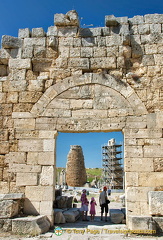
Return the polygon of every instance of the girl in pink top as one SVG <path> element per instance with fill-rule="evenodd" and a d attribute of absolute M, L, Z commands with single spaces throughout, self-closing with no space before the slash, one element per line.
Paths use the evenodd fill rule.
<path fill-rule="evenodd" d="M 94 221 L 94 218 L 96 213 L 95 206 L 97 205 L 95 200 L 94 197 L 91 198 L 90 207 L 91 221 Z"/>

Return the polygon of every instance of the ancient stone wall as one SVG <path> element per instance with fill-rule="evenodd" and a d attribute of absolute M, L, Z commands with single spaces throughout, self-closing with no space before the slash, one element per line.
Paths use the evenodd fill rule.
<path fill-rule="evenodd" d="M 35 28 L 30 31 L 28 28 L 19 30 L 18 37 L 2 36 L 2 49 L 0 49 L 0 161 L 0 193 L 25 192 L 25 212 L 31 214 L 46 214 L 53 223 L 53 211 L 55 168 L 55 159 L 57 132 L 79 132 L 122 131 L 124 135 L 126 204 L 127 210 L 127 218 L 134 216 L 149 216 L 152 208 L 149 208 L 148 193 L 162 187 L 163 177 L 162 173 L 163 167 L 163 78 L 163 14 L 157 14 L 132 17 L 134 18 L 105 16 L 105 27 L 91 28 L 80 28 L 77 14 L 74 10 L 65 14 L 54 14 L 55 26 L 49 27 L 46 34 L 42 28 Z"/>

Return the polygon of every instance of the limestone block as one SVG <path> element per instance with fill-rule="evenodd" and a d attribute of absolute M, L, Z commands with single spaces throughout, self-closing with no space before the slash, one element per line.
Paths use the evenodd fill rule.
<path fill-rule="evenodd" d="M 145 23 L 149 23 L 153 24 L 154 23 L 163 23 L 163 14 L 147 14 L 144 16 L 145 22 Z"/>
<path fill-rule="evenodd" d="M 33 216 L 20 218 L 16 218 L 12 220 L 12 232 L 15 234 L 25 234 L 30 236 L 34 236 L 39 235 L 43 233 L 45 233 L 49 230 L 50 226 L 50 222 L 48 220 L 46 216 L 40 215 L 38 216 Z"/>
<path fill-rule="evenodd" d="M 80 215 L 78 209 L 70 209 L 68 210 L 63 212 L 63 214 L 65 218 L 66 222 L 74 222 L 78 219 Z"/>
<path fill-rule="evenodd" d="M 151 191 L 148 193 L 149 203 L 149 210 L 151 215 L 163 216 L 163 191 Z"/>
<path fill-rule="evenodd" d="M 41 92 L 37 94 L 37 98 L 38 98 L 38 94 L 41 95 L 42 90 L 43 92 L 44 86 L 44 80 L 36 79 L 38 80 L 29 80 L 28 90 L 32 92 L 38 92 L 36 91 Z"/>
<path fill-rule="evenodd" d="M 86 100 L 77 99 L 79 100 L 70 100 L 70 108 L 74 110 L 75 109 L 80 109 L 84 108 L 85 110 L 85 108 L 89 109 L 93 108 L 93 101 L 89 99 L 88 100 L 84 99 Z"/>
<path fill-rule="evenodd" d="M 16 186 L 25 186 L 29 185 L 27 186 L 32 186 L 37 185 L 38 181 L 38 177 L 37 173 L 17 173 L 16 178 Z"/>
<path fill-rule="evenodd" d="M 59 41 L 59 46 L 60 46 L 71 47 L 69 46 L 73 47 L 73 41 L 74 43 L 73 37 L 67 37 L 65 38 L 60 38 Z"/>
<path fill-rule="evenodd" d="M 5 159 L 5 163 L 24 163 L 25 165 L 26 161 L 26 153 L 24 152 L 11 152 L 7 154 L 6 153 Z"/>
<path fill-rule="evenodd" d="M 9 142 L 0 142 L 0 154 L 7 154 L 9 151 Z"/>
<path fill-rule="evenodd" d="M 31 69 L 31 60 L 29 59 L 9 59 L 9 66 L 12 70 L 12 68 L 17 69 Z"/>
<path fill-rule="evenodd" d="M 126 158 L 125 159 L 125 167 L 124 165 L 125 172 L 152 172 L 154 171 L 154 167 L 153 158 L 139 158 L 132 156 L 134 157 Z M 133 145 L 135 145 L 134 143 Z"/>
<path fill-rule="evenodd" d="M 18 148 L 20 151 L 31 152 L 38 152 L 36 151 L 42 152 L 43 150 L 43 140 L 26 140 L 20 139 L 22 140 L 19 140 L 18 144 Z"/>
<path fill-rule="evenodd" d="M 23 130 L 27 129 L 25 130 L 29 129 L 34 130 L 35 128 L 35 119 L 14 119 L 14 127 L 17 129 L 25 129 Z"/>
<path fill-rule="evenodd" d="M 138 129 L 134 128 L 136 129 L 127 129 L 125 130 L 125 134 L 126 138 L 131 138 L 146 139 L 144 138 L 148 139 L 161 138 L 161 134 L 162 136 L 160 129 L 155 129 L 155 131 L 152 130 L 154 129 Z M 152 157 L 151 155 L 148 157 Z M 148 156 L 143 156 L 146 157 Z"/>
<path fill-rule="evenodd" d="M 36 46 L 38 47 L 34 47 L 34 53 L 33 51 L 34 58 L 39 58 L 37 59 L 41 58 L 45 58 L 46 54 L 46 48 L 43 46 Z"/>
<path fill-rule="evenodd" d="M 12 230 L 12 220 L 10 219 L 0 219 L 0 230 L 1 228 L 3 232 L 11 232 Z"/>
<path fill-rule="evenodd" d="M 141 158 L 139 157 L 143 157 L 143 151 L 142 146 L 133 146 L 135 147 L 131 146 L 126 146 L 125 151 L 125 158 L 128 158 L 134 156 Z"/>
<path fill-rule="evenodd" d="M 142 173 L 139 173 L 139 178 L 138 183 L 139 181 L 139 186 L 154 187 L 161 186 L 163 181 L 163 174 L 162 176 L 161 172 L 146 172 Z"/>
<path fill-rule="evenodd" d="M 43 151 L 46 151 L 44 152 L 49 151 L 47 152 L 51 151 L 50 152 L 53 151 L 54 151 L 55 141 L 54 139 L 44 139 L 43 142 Z"/>
<path fill-rule="evenodd" d="M 109 69 L 115 69 L 116 67 L 116 61 L 115 57 L 108 57 L 110 58 L 104 57 L 100 57 L 102 58 L 91 58 L 90 61 L 90 68 L 93 69 L 102 69 L 100 68 Z"/>
<path fill-rule="evenodd" d="M 155 63 L 153 55 L 143 55 L 142 62 L 143 65 L 146 66 L 150 66 L 155 65 Z"/>
<path fill-rule="evenodd" d="M 23 92 L 19 93 L 19 100 L 20 104 L 21 102 L 34 103 L 38 101 L 42 94 L 42 92 L 34 92 L 30 91 L 32 92 Z"/>
<path fill-rule="evenodd" d="M 43 28 L 33 28 L 32 31 L 32 37 L 44 37 L 45 36 L 45 32 L 44 32 Z"/>
<path fill-rule="evenodd" d="M 27 164 L 35 165 L 39 164 L 40 165 L 55 165 L 54 152 L 38 152 L 40 153 L 34 152 L 29 152 L 27 156 Z"/>
<path fill-rule="evenodd" d="M 125 177 L 126 180 L 125 183 L 126 187 L 133 186 L 135 187 L 138 186 L 138 173 L 136 172 L 126 172 L 125 175 L 126 179 Z"/>
<path fill-rule="evenodd" d="M 26 74 L 26 69 L 10 69 L 9 77 L 8 75 L 9 80 L 20 81 L 25 80 Z"/>
<path fill-rule="evenodd" d="M 86 69 L 89 69 L 89 60 L 86 58 L 70 58 L 68 61 L 68 66 L 71 67 L 77 68 L 80 69 L 84 69 L 82 70 Z"/>
<path fill-rule="evenodd" d="M 18 111 L 22 112 L 27 111 L 25 112 L 30 112 L 32 108 L 33 104 L 31 103 L 32 104 L 26 103 L 17 103 L 19 104 L 14 104 L 13 109 L 13 111 L 18 112 Z"/>
<path fill-rule="evenodd" d="M 7 94 L 7 103 L 18 103 L 18 92 L 10 92 L 8 93 Z"/>
<path fill-rule="evenodd" d="M 144 157 L 162 157 L 163 155 L 163 149 L 161 148 L 159 147 L 161 146 L 144 146 Z"/>
<path fill-rule="evenodd" d="M 163 55 L 161 54 L 154 54 L 154 58 L 156 66 L 157 65 L 161 65 L 162 66 L 163 65 L 162 60 L 163 62 Z M 153 63 L 153 65 L 154 65 L 154 64 Z"/>
<path fill-rule="evenodd" d="M 92 110 L 88 111 L 85 109 L 81 109 L 83 110 L 78 110 L 72 111 L 72 117 L 77 118 L 87 118 L 91 117 L 92 119 L 92 117 L 101 118 L 101 117 L 103 118 L 107 118 L 107 110 Z"/>
<path fill-rule="evenodd" d="M 26 59 L 27 58 L 32 58 L 33 56 L 33 46 L 31 47 L 27 47 L 22 50 L 22 58 Z"/>
<path fill-rule="evenodd" d="M 2 38 L 2 47 L 7 49 L 10 48 L 8 49 L 13 48 L 20 48 L 22 44 L 22 40 L 18 38 L 6 35 L 3 35 Z"/>
<path fill-rule="evenodd" d="M 74 58 L 74 57 L 80 57 L 80 48 L 70 48 L 70 57 Z M 86 57 L 86 56 L 83 56 L 81 55 L 82 57 Z M 68 53 L 66 57 L 68 57 Z M 63 54 L 62 54 L 63 57 Z M 68 52 L 69 53 L 69 52 Z"/>
<path fill-rule="evenodd" d="M 53 138 L 57 137 L 58 134 L 57 131 L 47 131 L 41 130 L 43 131 L 39 131 L 39 138 L 42 138 L 49 139 L 47 138 L 51 139 L 55 139 Z"/>
<path fill-rule="evenodd" d="M 116 17 L 113 15 L 108 15 L 106 16 L 105 17 L 105 26 L 110 27 L 114 26 L 114 27 L 119 25 L 119 22 L 118 22 Z"/>
<path fill-rule="evenodd" d="M 106 36 L 106 45 L 107 47 L 118 46 L 122 44 L 122 38 L 120 36 L 114 35 L 112 36 Z"/>
<path fill-rule="evenodd" d="M 43 165 L 41 174 L 40 179 L 40 184 L 44 186 L 53 186 L 54 184 L 54 167 L 52 166 L 44 166 Z"/>
<path fill-rule="evenodd" d="M 58 209 L 55 209 L 54 211 L 54 215 L 55 223 L 57 224 L 62 223 L 66 223 L 66 222 L 65 218 L 63 214 L 63 210 L 61 210 L 59 209 L 61 211 L 57 211 Z"/>
<path fill-rule="evenodd" d="M 63 26 L 79 26 L 79 21 L 77 12 L 74 10 L 72 10 L 70 11 L 65 14 L 55 14 L 54 17 L 54 23 L 55 25 L 60 27 Z"/>
<path fill-rule="evenodd" d="M 18 34 L 18 38 L 29 38 L 31 34 L 30 29 L 29 28 L 25 28 L 23 29 L 19 29 Z"/>
<path fill-rule="evenodd" d="M 93 56 L 96 57 L 106 57 L 106 48 L 102 47 L 94 47 L 93 50 Z M 92 57 L 91 55 L 90 57 Z"/>
<path fill-rule="evenodd" d="M 150 32 L 153 33 L 161 33 L 161 24 L 150 24 Z"/>
<path fill-rule="evenodd" d="M 8 141 L 9 139 L 9 133 L 7 129 L 3 129 L 5 130 L 0 130 L 0 141 Z"/>
<path fill-rule="evenodd" d="M 10 172 L 19 173 L 40 173 L 41 171 L 41 166 L 37 165 L 33 165 L 19 164 L 15 164 L 9 163 L 9 170 Z"/>
<path fill-rule="evenodd" d="M 0 194 L 0 200 L 15 200 L 24 199 L 25 195 L 24 197 L 24 193 L 10 193 L 6 194 Z"/>
<path fill-rule="evenodd" d="M 50 68 L 52 63 L 52 59 L 49 59 L 45 58 L 43 62 L 42 59 L 35 59 L 32 61 L 33 65 L 33 71 L 36 72 L 44 72 L 49 71 L 49 67 Z"/>
<path fill-rule="evenodd" d="M 74 26 L 70 27 L 65 27 L 67 28 L 63 27 L 59 27 L 58 30 L 58 36 L 61 37 L 67 37 L 65 36 L 70 37 L 76 37 L 78 32 L 78 28 L 76 27 L 72 27 Z"/>
<path fill-rule="evenodd" d="M 25 196 L 33 202 L 44 201 L 53 201 L 54 199 L 54 187 L 52 186 L 27 186 L 25 190 Z"/>
<path fill-rule="evenodd" d="M 145 202 L 147 205 L 148 199 L 148 193 L 149 191 L 153 191 L 154 189 L 154 187 L 127 187 L 126 192 L 126 200 L 129 202 L 140 202 L 140 198 L 141 200 L 141 202 Z"/>
<path fill-rule="evenodd" d="M 25 38 L 24 41 L 24 48 L 26 48 L 34 46 L 44 46 L 45 48 L 46 44 L 46 38 L 44 37 L 40 37 L 42 38 Z"/>
<path fill-rule="evenodd" d="M 152 218 L 153 217 L 147 216 L 130 216 L 128 217 L 129 229 L 134 230 L 135 230 L 135 233 L 141 234 L 140 230 L 141 231 L 142 229 L 142 232 L 144 235 L 146 230 L 148 235 L 150 232 L 152 235 L 152 230 L 154 231 L 153 233 L 155 233 L 156 227 L 156 226 Z M 136 231 L 137 229 L 137 233 Z"/>
<path fill-rule="evenodd" d="M 122 222 L 124 218 L 124 213 L 119 209 L 110 209 L 109 212 L 110 212 L 110 216 L 111 222 L 117 224 L 122 223 Z"/>
<path fill-rule="evenodd" d="M 0 218 L 10 218 L 16 216 L 18 213 L 18 208 L 19 206 L 17 201 L 11 200 L 4 200 L 0 201 Z"/>
<path fill-rule="evenodd" d="M 157 172 L 162 172 L 163 170 L 163 159 L 161 158 L 154 158 L 154 164 L 153 162 L 154 166 L 154 171 Z"/>
<path fill-rule="evenodd" d="M 157 48 L 158 48 L 157 44 L 153 44 L 153 45 L 146 44 L 145 47 L 145 54 L 157 54 Z"/>
<path fill-rule="evenodd" d="M 48 26 L 47 36 L 57 36 L 58 32 L 58 30 L 56 26 L 50 26 L 49 28 Z"/>

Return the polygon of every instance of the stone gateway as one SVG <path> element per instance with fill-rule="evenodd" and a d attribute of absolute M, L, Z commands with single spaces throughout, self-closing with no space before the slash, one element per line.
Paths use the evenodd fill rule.
<path fill-rule="evenodd" d="M 30 31 L 27 27 L 19 30 L 18 37 L 3 36 L 0 52 L 0 178 L 0 194 L 19 193 L 25 194 L 24 209 L 25 214 L 46 215 L 53 225 L 53 203 L 55 194 L 56 156 L 56 141 L 58 132 L 101 132 L 122 131 L 124 135 L 124 150 L 125 158 L 124 162 L 127 224 L 130 229 L 148 228 L 148 221 L 152 218 L 159 222 L 163 215 L 161 205 L 163 178 L 163 55 L 163 14 L 128 17 L 117 17 L 110 15 L 105 17 L 105 27 L 85 28 L 80 28 L 77 12 L 73 10 L 65 14 L 55 14 L 54 18 L 55 26 L 50 26 L 46 34 L 42 28 L 35 28 Z M 137 222 L 144 223 L 138 227 Z"/>

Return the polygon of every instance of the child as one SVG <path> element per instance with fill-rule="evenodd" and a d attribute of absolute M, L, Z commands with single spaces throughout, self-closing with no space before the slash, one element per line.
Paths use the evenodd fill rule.
<path fill-rule="evenodd" d="M 82 221 L 89 221 L 87 218 L 88 206 L 89 202 L 86 196 L 86 189 L 83 189 L 80 201 L 81 201 L 81 206 L 80 210 L 82 213 Z"/>
<path fill-rule="evenodd" d="M 91 221 L 94 221 L 95 213 L 96 215 L 95 206 L 97 205 L 95 200 L 94 197 L 91 198 L 90 207 Z"/>

